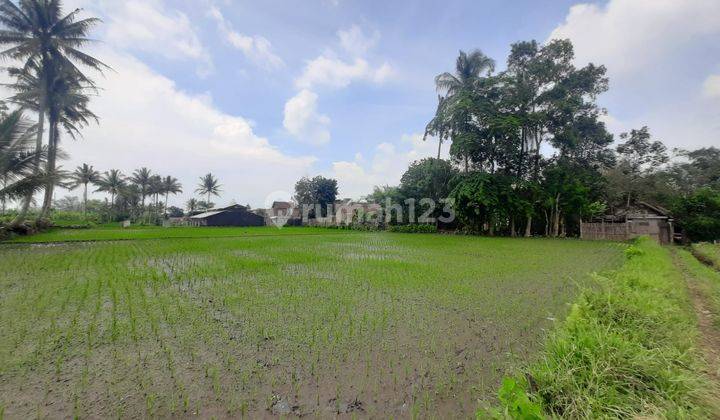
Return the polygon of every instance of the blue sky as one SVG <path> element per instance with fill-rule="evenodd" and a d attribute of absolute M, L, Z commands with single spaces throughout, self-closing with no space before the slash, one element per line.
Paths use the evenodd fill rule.
<path fill-rule="evenodd" d="M 615 133 L 649 124 L 652 133 L 672 147 L 720 146 L 720 2 L 713 0 L 500 1 L 367 1 L 331 0 L 301 1 L 163 0 L 67 0 L 67 7 L 79 6 L 105 21 L 93 34 L 100 42 L 91 50 L 115 69 L 98 78 L 103 90 L 92 104 L 101 117 L 100 125 L 87 128 L 84 139 L 64 144 L 71 157 L 65 167 L 87 162 L 102 170 L 118 168 L 128 173 L 141 165 L 180 178 L 186 192 L 170 201 L 179 206 L 192 195 L 198 177 L 210 171 L 219 176 L 224 188 L 219 204 L 234 201 L 261 206 L 272 199 L 287 198 L 299 176 L 321 174 L 338 178 L 343 197 L 358 197 L 371 191 L 374 184 L 396 184 L 410 161 L 436 153 L 436 142 L 421 142 L 422 131 L 435 110 L 437 97 L 432 80 L 438 73 L 452 69 L 459 50 L 481 49 L 502 67 L 512 41 L 567 37 L 575 42 L 579 66 L 590 61 L 607 66 L 612 88 L 599 100 L 608 110 L 607 125 Z"/>

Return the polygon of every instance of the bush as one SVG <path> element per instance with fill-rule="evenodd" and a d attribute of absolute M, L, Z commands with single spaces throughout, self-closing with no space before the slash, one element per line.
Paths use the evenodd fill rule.
<path fill-rule="evenodd" d="M 688 197 L 681 199 L 673 208 L 673 214 L 678 220 L 679 226 L 682 228 L 689 239 L 694 242 L 720 240 L 720 192 L 714 190 L 709 188 L 701 188 Z"/>
<path fill-rule="evenodd" d="M 388 232 L 407 233 L 437 233 L 438 231 L 437 226 L 433 225 L 423 224 L 411 224 L 407 225 L 391 225 L 387 227 Z"/>
<path fill-rule="evenodd" d="M 95 213 L 91 213 L 83 214 L 82 212 L 62 211 L 54 211 L 51 215 L 52 226 L 71 228 L 87 228 L 95 226 L 101 222 L 99 214 Z"/>

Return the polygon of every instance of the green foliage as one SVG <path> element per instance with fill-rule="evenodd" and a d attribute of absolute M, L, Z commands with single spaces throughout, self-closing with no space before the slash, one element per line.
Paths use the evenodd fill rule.
<path fill-rule="evenodd" d="M 720 240 L 720 191 L 707 188 L 701 188 L 689 196 L 679 199 L 673 207 L 672 211 L 674 216 L 678 218 L 680 226 L 691 241 L 709 241 Z"/>
<path fill-rule="evenodd" d="M 413 198 L 416 200 L 420 200 L 424 198 L 429 198 L 437 202 L 448 197 L 453 185 L 453 179 L 457 175 L 457 171 L 448 160 L 430 158 L 426 158 L 411 163 L 406 172 L 402 175 L 400 183 L 399 192 L 404 199 Z"/>
<path fill-rule="evenodd" d="M 632 246 L 629 246 L 625 249 L 624 254 L 627 259 L 631 259 L 638 256 L 644 255 L 644 251 L 639 247 L 634 245 L 630 245 Z"/>
<path fill-rule="evenodd" d="M 388 232 L 405 233 L 437 233 L 438 230 L 436 225 L 420 224 L 409 224 L 405 225 L 391 225 L 387 227 Z"/>
<path fill-rule="evenodd" d="M 708 243 L 697 243 L 691 245 L 692 252 L 696 257 L 707 264 L 712 266 L 720 270 L 720 244 Z"/>
<path fill-rule="evenodd" d="M 534 383 L 531 399 L 535 398 L 549 415 L 567 418 L 594 418 L 613 417 L 630 418 L 647 417 L 694 418 L 711 416 L 705 400 L 706 385 L 699 358 L 693 348 L 696 331 L 694 315 L 688 301 L 682 275 L 674 266 L 666 250 L 647 238 L 640 238 L 634 246 L 636 250 L 621 269 L 597 277 L 598 287 L 586 290 L 563 325 L 548 340 L 542 359 L 526 371 Z"/>
<path fill-rule="evenodd" d="M 540 420 L 545 418 L 542 413 L 542 409 L 539 404 L 531 400 L 526 392 L 526 386 L 517 382 L 514 378 L 505 377 L 503 381 L 502 385 L 498 393 L 498 398 L 503 410 L 492 410 L 488 412 L 483 411 L 479 411 L 476 416 L 478 420 L 487 418 L 500 419 L 527 420 Z"/>
<path fill-rule="evenodd" d="M 86 228 L 93 227 L 101 223 L 101 218 L 99 214 L 95 213 L 86 213 L 75 211 L 53 211 L 51 214 L 52 225 L 60 227 L 81 227 Z"/>
<path fill-rule="evenodd" d="M 318 217 L 324 217 L 327 213 L 327 206 L 334 203 L 337 197 L 338 191 L 338 185 L 337 180 L 326 178 L 321 176 L 317 176 L 313 178 L 303 177 L 295 184 L 295 201 L 303 206 L 310 206 L 309 215 L 311 218 Z M 321 205 L 321 215 L 315 215 L 315 205 Z"/>

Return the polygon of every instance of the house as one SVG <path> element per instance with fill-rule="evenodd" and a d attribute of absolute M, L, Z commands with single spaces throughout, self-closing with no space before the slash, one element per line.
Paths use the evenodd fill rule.
<path fill-rule="evenodd" d="M 252 212 L 247 207 L 240 205 L 233 205 L 223 208 L 211 209 L 205 212 L 188 217 L 190 226 L 265 226 L 265 221 L 263 217 Z"/>
<path fill-rule="evenodd" d="M 645 235 L 650 237 L 662 244 L 668 244 L 672 242 L 675 235 L 673 220 L 668 210 L 642 201 L 638 201 L 616 209 L 611 213 L 597 217 L 588 223 L 580 222 L 580 235 L 582 239 L 597 240 L 615 240 L 622 241 Z"/>
<path fill-rule="evenodd" d="M 291 202 L 279 201 L 274 201 L 270 209 L 264 210 L 264 217 L 266 225 L 289 226 L 300 226 L 302 223 L 302 219 L 300 207 Z"/>

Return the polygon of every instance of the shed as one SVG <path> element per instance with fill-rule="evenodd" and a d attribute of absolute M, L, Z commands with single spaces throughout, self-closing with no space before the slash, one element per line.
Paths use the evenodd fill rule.
<path fill-rule="evenodd" d="M 211 209 L 203 213 L 189 217 L 190 225 L 197 226 L 265 226 L 265 221 L 263 217 L 252 212 L 247 207 L 240 205 L 235 205 L 223 208 Z"/>
<path fill-rule="evenodd" d="M 580 233 L 582 239 L 597 240 L 628 240 L 640 236 L 648 236 L 663 244 L 670 244 L 674 237 L 674 229 L 673 220 L 668 210 L 656 205 L 642 201 L 638 201 L 616 209 L 611 213 L 594 218 L 591 222 L 581 222 Z"/>

